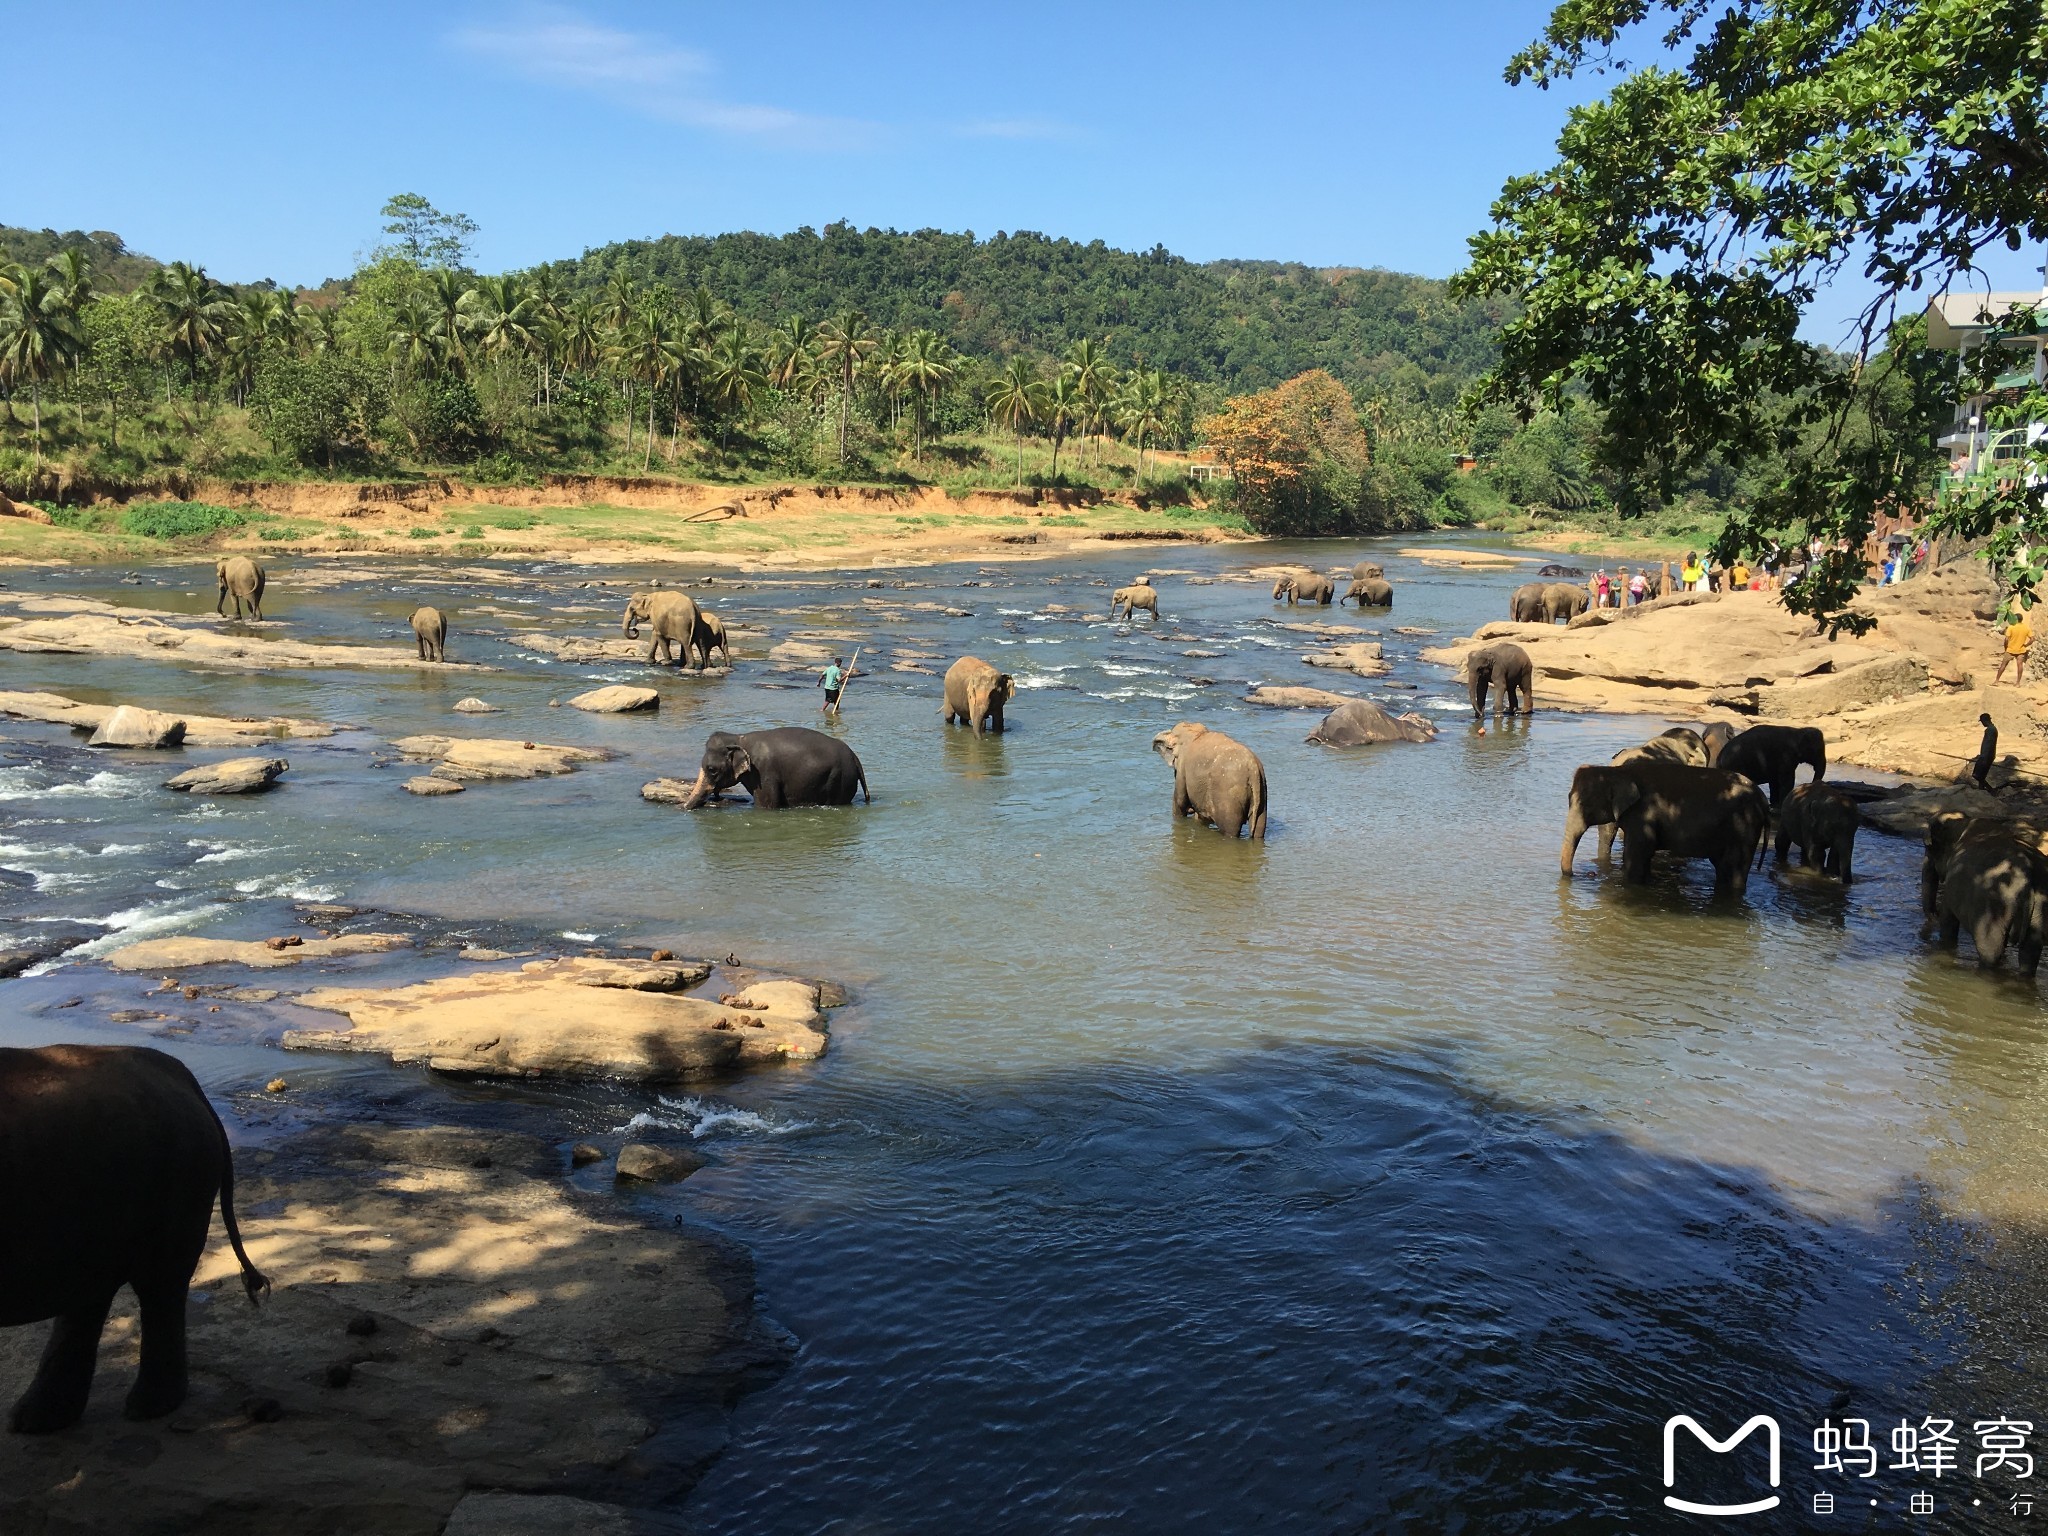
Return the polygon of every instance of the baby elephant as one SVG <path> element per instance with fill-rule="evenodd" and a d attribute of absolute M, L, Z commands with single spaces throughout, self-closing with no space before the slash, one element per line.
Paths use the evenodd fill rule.
<path fill-rule="evenodd" d="M 1490 687 L 1498 687 L 1494 708 L 1495 716 L 1515 713 L 1518 696 L 1522 715 L 1533 714 L 1533 665 L 1526 649 L 1511 643 L 1497 643 L 1472 652 L 1467 659 L 1467 682 L 1475 722 L 1483 720 Z"/>
<path fill-rule="evenodd" d="M 1142 609 L 1151 613 L 1156 622 L 1159 617 L 1157 593 L 1147 577 L 1140 577 L 1134 584 L 1116 589 L 1112 597 L 1111 619 L 1115 620 L 1121 611 L 1126 618 L 1134 621 L 1136 612 Z"/>
<path fill-rule="evenodd" d="M 10 1414 L 9 1427 L 19 1433 L 50 1433 L 77 1423 L 85 1411 L 104 1322 L 117 1290 L 131 1286 L 141 1307 L 140 1371 L 124 1405 L 128 1419 L 155 1419 L 176 1410 L 187 1394 L 186 1311 L 189 1282 L 204 1250 L 216 1198 L 251 1302 L 269 1285 L 244 1252 L 233 1208 L 233 1166 L 227 1135 L 199 1084 L 176 1058 L 147 1048 L 63 1045 L 0 1052 L 0 1327 L 56 1319 L 36 1375 Z"/>
<path fill-rule="evenodd" d="M 416 638 L 419 659 L 445 663 L 445 644 L 447 633 L 447 620 L 437 608 L 422 605 L 411 615 L 410 626 Z"/>
<path fill-rule="evenodd" d="M 1368 606 L 1391 608 L 1393 602 L 1393 589 L 1387 581 L 1378 577 L 1362 577 L 1352 581 L 1340 604 L 1346 601 L 1356 601 L 1361 608 Z"/>
<path fill-rule="evenodd" d="M 1798 845 L 1802 864 L 1812 866 L 1817 852 L 1821 872 L 1839 879 L 1846 886 L 1852 879 L 1853 848 L 1860 817 L 1855 803 L 1839 791 L 1822 783 L 1809 783 L 1795 788 L 1780 809 L 1776 839 L 1778 862 L 1785 863 L 1790 846 Z"/>
<path fill-rule="evenodd" d="M 245 605 L 250 616 L 260 621 L 262 617 L 261 603 L 267 580 L 264 569 L 250 558 L 240 555 L 218 559 L 216 567 L 218 590 L 216 609 L 217 615 L 222 615 L 227 601 L 232 596 L 237 620 L 244 618 Z"/>
<path fill-rule="evenodd" d="M 1226 836 L 1236 839 L 1248 826 L 1252 839 L 1265 840 L 1269 794 L 1262 761 L 1249 749 L 1228 736 L 1196 723 L 1184 722 L 1153 737 L 1153 748 L 1165 757 L 1174 770 L 1173 811 L 1175 819 L 1195 814 Z"/>
<path fill-rule="evenodd" d="M 971 725 L 978 737 L 985 728 L 997 734 L 1004 732 L 1004 706 L 1016 693 L 1013 677 L 970 655 L 955 662 L 944 677 L 944 714 L 947 724 L 959 723 Z"/>

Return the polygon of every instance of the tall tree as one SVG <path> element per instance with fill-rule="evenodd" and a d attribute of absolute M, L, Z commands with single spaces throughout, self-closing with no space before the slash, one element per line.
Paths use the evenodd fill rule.
<path fill-rule="evenodd" d="M 840 391 L 839 455 L 842 465 L 847 461 L 851 401 L 854 380 L 879 342 L 863 311 L 849 309 L 819 328 L 816 343 L 818 360 L 837 377 Z"/>
<path fill-rule="evenodd" d="M 62 288 L 43 271 L 18 267 L 10 274 L 9 291 L 0 308 L 0 375 L 12 389 L 27 383 L 32 396 L 34 419 L 34 453 L 38 468 L 41 462 L 40 390 L 71 364 L 81 340 Z"/>
<path fill-rule="evenodd" d="M 646 386 L 648 405 L 647 433 L 643 462 L 643 473 L 650 469 L 656 401 L 659 392 L 669 384 L 685 363 L 689 351 L 672 320 L 657 308 L 649 308 L 633 321 L 617 346 L 616 356 L 623 372 Z"/>
<path fill-rule="evenodd" d="M 1165 390 L 1161 371 L 1137 369 L 1127 375 L 1112 408 L 1114 417 L 1126 438 L 1135 442 L 1139 453 L 1138 473 L 1141 480 L 1144 472 L 1147 443 L 1167 426 Z"/>
<path fill-rule="evenodd" d="M 443 213 L 418 193 L 403 193 L 389 199 L 382 210 L 384 233 L 392 238 L 392 244 L 384 249 L 424 268 L 467 268 L 478 225 L 461 213 Z"/>
<path fill-rule="evenodd" d="M 1044 388 L 1043 400 L 1045 424 L 1053 442 L 1052 477 L 1057 481 L 1060 449 L 1065 439 L 1081 419 L 1086 405 L 1072 369 L 1061 368 Z"/>
<path fill-rule="evenodd" d="M 751 337 L 743 326 L 734 324 L 710 348 L 705 361 L 705 386 L 720 415 L 722 447 L 726 444 L 731 421 L 751 416 L 756 398 L 768 385 L 760 354 Z"/>
<path fill-rule="evenodd" d="M 1107 406 L 1121 384 L 1116 370 L 1104 354 L 1103 348 L 1092 339 L 1080 338 L 1071 343 L 1064 354 L 1063 367 L 1073 377 L 1082 406 L 1082 427 L 1097 439 L 1099 463 L 1099 437 L 1107 425 Z"/>
<path fill-rule="evenodd" d="M 1044 386 L 1030 360 L 1020 355 L 1012 357 L 990 385 L 986 395 L 986 403 L 994 419 L 1014 432 L 1016 439 L 1016 484 L 1022 488 L 1022 443 L 1025 428 L 1038 420 L 1042 413 Z"/>
<path fill-rule="evenodd" d="M 158 272 L 148 291 L 159 315 L 160 343 L 167 358 L 184 361 L 196 392 L 201 362 L 214 354 L 222 344 L 237 310 L 231 298 L 202 269 L 175 261 Z"/>
<path fill-rule="evenodd" d="M 956 377 L 958 365 L 953 349 L 933 330 L 921 329 L 912 332 L 904 341 L 898 370 L 912 398 L 913 450 L 921 459 L 931 407 Z"/>

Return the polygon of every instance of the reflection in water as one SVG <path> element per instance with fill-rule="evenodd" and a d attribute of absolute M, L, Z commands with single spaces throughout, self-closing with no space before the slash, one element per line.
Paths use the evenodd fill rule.
<path fill-rule="evenodd" d="M 711 1531 L 1030 1529 L 1118 1517 L 1139 1528 L 1658 1529 L 1657 1428 L 1668 1413 L 1783 1416 L 1791 1449 L 1837 1392 L 1879 1413 L 2048 1411 L 2017 1348 L 2041 1302 L 2043 1030 L 2034 989 L 1961 967 L 1917 943 L 1917 848 L 1866 831 L 1850 889 L 1768 863 L 1742 902 L 1716 901 L 1707 865 L 1670 865 L 1643 888 L 1556 859 L 1569 774 L 1667 723 L 1546 714 L 1473 730 L 1459 683 L 1372 616 L 1403 691 L 1346 686 L 1441 721 L 1438 740 L 1348 753 L 1304 744 L 1316 714 L 1243 705 L 1253 686 L 1308 680 L 1261 587 L 1163 582 L 1174 618 L 1157 631 L 1108 626 L 1090 579 L 1125 580 L 1148 561 L 1122 554 L 1078 563 L 919 573 L 901 597 L 982 614 L 864 608 L 862 581 L 759 579 L 704 595 L 749 637 L 729 682 L 538 657 L 458 616 L 515 601 L 540 629 L 609 635 L 618 603 L 578 571 L 326 573 L 318 591 L 274 568 L 267 612 L 293 637 L 395 643 L 418 600 L 458 614 L 451 653 L 502 668 L 489 674 L 188 674 L 138 662 L 5 656 L 8 684 L 229 714 L 295 713 L 358 729 L 290 747 L 284 787 L 250 804 L 170 806 L 156 786 L 177 754 L 94 758 L 51 727 L 10 727 L 0 905 L 9 935 L 67 923 L 84 937 L 197 925 L 247 937 L 276 930 L 294 893 L 337 893 L 516 949 L 571 931 L 837 976 L 855 988 L 823 1062 L 705 1087 L 687 1112 L 629 1090 L 460 1088 L 349 1061 L 295 1060 L 293 1078 L 527 1112 L 553 1135 L 672 1123 L 715 1161 L 657 1202 L 733 1233 L 758 1255 L 765 1305 L 804 1342 L 793 1371 L 742 1408 L 738 1438 L 688 1511 Z M 647 805 L 641 782 L 692 774 L 708 730 L 823 724 L 860 752 L 876 803 L 783 813 Z M 1175 821 L 1153 733 L 1183 718 L 1226 728 L 1266 762 L 1273 816 L 1265 845 Z M 619 755 L 565 778 L 416 800 L 383 743 L 419 731 L 590 743 Z M 971 650 L 1018 672 L 1012 733 L 980 739 L 938 720 L 939 678 L 883 670 L 892 649 L 950 658 Z M 9 986 L 5 1039 L 92 1034 L 134 988 L 76 967 Z M 1498 615 L 1514 576 L 1463 575 L 1387 555 L 1405 623 L 1454 635 Z M 859 631 L 868 648 L 842 718 L 821 723 L 811 679 L 761 659 L 794 630 Z M 217 1091 L 259 1086 L 277 1065 L 231 1008 L 180 1047 Z M 653 679 L 658 715 L 602 718 L 547 706 L 597 683 Z M 1347 565 L 1361 550 L 1175 551 L 1204 575 L 1294 555 Z M 159 588 L 66 571 L 33 577 L 123 603 L 155 603 Z M 473 719 L 449 712 L 469 692 L 505 711 Z"/>

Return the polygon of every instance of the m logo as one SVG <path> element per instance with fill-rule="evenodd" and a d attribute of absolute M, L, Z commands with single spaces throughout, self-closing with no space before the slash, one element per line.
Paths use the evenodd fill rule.
<path fill-rule="evenodd" d="M 1667 1419 L 1663 1429 L 1663 1482 L 1668 1489 L 1676 1484 L 1675 1436 L 1681 1425 L 1714 1453 L 1728 1453 L 1761 1427 L 1766 1433 L 1769 1456 L 1769 1483 L 1774 1489 L 1780 1484 L 1780 1431 L 1777 1422 L 1768 1415 L 1755 1415 L 1724 1441 L 1716 1440 L 1691 1416 L 1680 1414 Z M 1707 1515 L 1728 1516 L 1764 1512 L 1775 1508 L 1781 1503 L 1777 1494 L 1743 1504 L 1706 1504 L 1686 1500 L 1667 1494 L 1664 1499 L 1665 1506 L 1681 1511 Z"/>

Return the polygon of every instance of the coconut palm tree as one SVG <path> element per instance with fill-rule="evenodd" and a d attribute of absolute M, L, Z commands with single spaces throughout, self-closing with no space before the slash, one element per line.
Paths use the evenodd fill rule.
<path fill-rule="evenodd" d="M 232 300 L 202 269 L 179 261 L 157 271 L 149 289 L 159 319 L 159 345 L 167 361 L 184 360 L 197 393 L 200 361 L 210 356 L 222 346 L 237 309 Z M 169 394 L 169 378 L 167 373 L 167 401 Z"/>
<path fill-rule="evenodd" d="M 594 369 L 602 359 L 604 348 L 604 322 L 598 300 L 580 299 L 568 305 L 561 319 L 557 340 L 558 354 L 564 369 L 579 371 Z"/>
<path fill-rule="evenodd" d="M 1097 439 L 1099 460 L 1099 438 L 1107 423 L 1106 406 L 1120 385 L 1117 373 L 1095 341 L 1083 337 L 1069 345 L 1063 359 L 1063 368 L 1073 376 L 1082 406 L 1080 426 Z"/>
<path fill-rule="evenodd" d="M 851 395 L 854 379 L 879 343 L 863 311 L 850 308 L 818 329 L 815 353 L 820 363 L 837 376 L 840 389 L 839 455 L 842 465 L 847 461 Z"/>
<path fill-rule="evenodd" d="M 734 323 L 710 350 L 705 361 L 705 385 L 721 416 L 721 449 L 727 444 L 730 421 L 736 416 L 743 418 L 751 414 L 756 396 L 769 385 L 758 349 L 744 327 Z"/>
<path fill-rule="evenodd" d="M 648 403 L 647 436 L 643 460 L 643 473 L 650 469 L 656 396 L 685 365 L 689 354 L 672 319 L 656 310 L 650 310 L 635 319 L 615 349 L 614 356 L 622 371 L 630 378 L 646 384 Z"/>
<path fill-rule="evenodd" d="M 539 403 L 545 407 L 552 406 L 552 385 L 556 361 L 560 354 L 560 339 L 568 308 L 568 299 L 560 281 L 549 266 L 541 266 L 526 276 L 525 289 L 532 318 L 529 322 L 539 366 Z"/>
<path fill-rule="evenodd" d="M 1158 435 L 1167 425 L 1165 387 L 1160 371 L 1137 369 L 1128 375 L 1112 407 L 1113 416 L 1127 440 L 1135 440 L 1139 453 L 1138 477 L 1143 477 L 1146 447 L 1149 439 Z"/>
<path fill-rule="evenodd" d="M 1063 368 L 1043 388 L 1043 408 L 1044 420 L 1053 442 L 1052 477 L 1057 481 L 1059 452 L 1065 438 L 1082 420 L 1086 406 L 1072 370 Z"/>
<path fill-rule="evenodd" d="M 993 418 L 1016 433 L 1017 457 L 1016 484 L 1022 488 L 1022 440 L 1025 427 L 1039 419 L 1043 410 L 1044 386 L 1030 360 L 1020 355 L 1011 358 L 1003 370 L 990 384 L 985 399 Z"/>
<path fill-rule="evenodd" d="M 769 332 L 767 344 L 767 376 L 772 387 L 791 393 L 802 393 L 812 386 L 816 376 L 815 357 L 816 334 L 813 328 L 799 316 L 791 316 Z"/>
<path fill-rule="evenodd" d="M 535 311 L 533 301 L 517 279 L 503 276 L 481 278 L 458 299 L 463 327 L 480 353 L 493 358 L 524 354 L 533 347 Z"/>
<path fill-rule="evenodd" d="M 904 385 L 912 395 L 913 435 L 914 452 L 921 458 L 930 407 L 953 381 L 957 372 L 957 359 L 949 345 L 934 330 L 920 329 L 905 337 L 897 368 Z"/>
<path fill-rule="evenodd" d="M 59 376 L 76 356 L 83 340 L 65 303 L 63 289 L 45 272 L 17 267 L 9 275 L 9 291 L 0 305 L 0 377 L 12 391 L 26 382 L 32 395 L 35 463 L 40 467 L 40 387 Z"/>
<path fill-rule="evenodd" d="M 466 314 L 463 301 L 470 290 L 469 280 L 462 274 L 450 268 L 437 268 L 425 274 L 426 283 L 425 300 L 435 317 L 435 329 L 441 361 L 444 366 L 460 371 L 466 367 L 465 326 Z"/>

